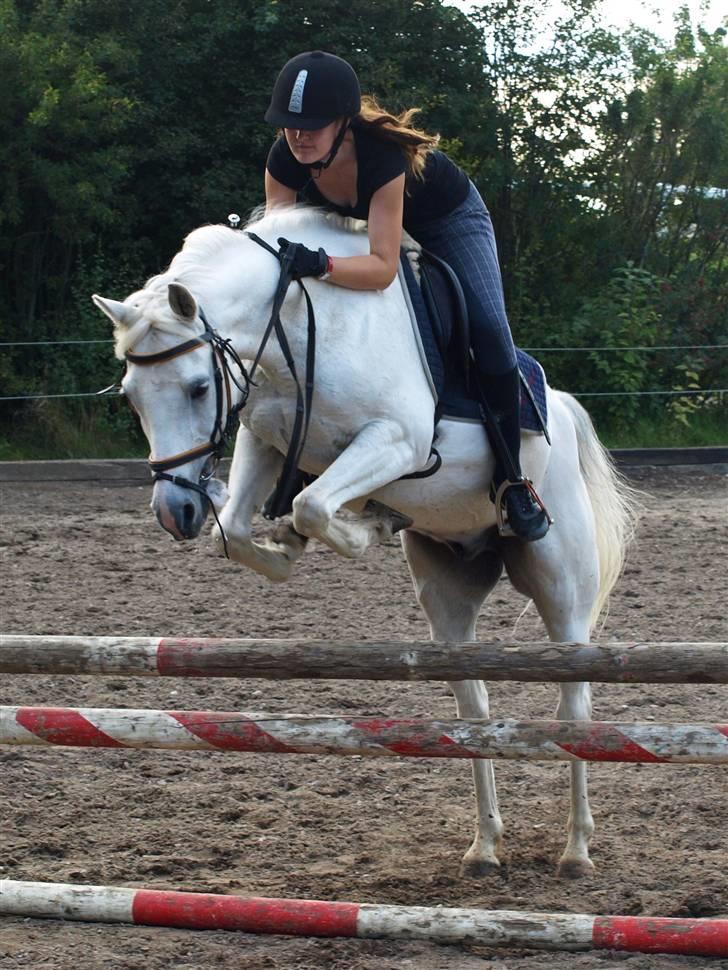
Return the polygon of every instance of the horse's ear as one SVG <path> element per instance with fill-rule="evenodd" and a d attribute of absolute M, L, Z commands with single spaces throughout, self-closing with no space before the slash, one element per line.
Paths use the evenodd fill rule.
<path fill-rule="evenodd" d="M 197 303 L 191 292 L 183 285 L 176 282 L 168 284 L 168 297 L 170 306 L 173 312 L 179 317 L 190 323 L 197 317 L 198 311 Z"/>
<path fill-rule="evenodd" d="M 132 321 L 133 309 L 125 304 L 114 300 L 104 298 L 95 294 L 91 297 L 93 302 L 116 326 L 129 326 Z"/>

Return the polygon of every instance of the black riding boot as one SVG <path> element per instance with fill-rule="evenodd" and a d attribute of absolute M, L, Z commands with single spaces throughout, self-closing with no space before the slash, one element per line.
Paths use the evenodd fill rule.
<path fill-rule="evenodd" d="M 520 376 L 517 367 L 507 373 L 499 375 L 481 375 L 480 385 L 487 404 L 486 423 L 496 456 L 496 463 L 492 488 L 493 496 L 504 508 L 507 524 L 514 535 L 525 541 L 534 541 L 543 537 L 549 529 L 549 518 L 544 508 L 535 500 L 532 488 L 524 479 L 521 470 L 519 457 L 520 447 L 520 408 L 519 404 Z"/>

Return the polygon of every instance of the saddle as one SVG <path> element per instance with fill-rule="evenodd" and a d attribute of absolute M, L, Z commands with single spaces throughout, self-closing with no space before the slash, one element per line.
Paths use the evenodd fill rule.
<path fill-rule="evenodd" d="M 436 423 L 442 416 L 481 422 L 480 404 L 471 385 L 470 373 L 471 359 L 468 312 L 461 284 L 453 269 L 442 259 L 424 250 L 418 253 L 419 282 L 413 268 L 410 252 L 402 248 L 400 256 L 400 276 L 410 307 L 411 320 L 424 367 L 436 402 Z M 517 359 L 521 381 L 520 420 L 522 429 L 548 435 L 545 375 L 540 363 L 524 351 L 517 349 Z"/>

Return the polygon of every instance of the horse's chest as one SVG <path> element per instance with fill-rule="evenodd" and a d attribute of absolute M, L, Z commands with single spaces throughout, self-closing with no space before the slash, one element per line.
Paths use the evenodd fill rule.
<path fill-rule="evenodd" d="M 295 401 L 272 395 L 257 399 L 254 404 L 244 412 L 242 420 L 245 426 L 257 437 L 282 453 L 286 452 L 290 443 L 294 428 L 296 413 Z M 305 470 L 315 473 L 320 473 L 350 444 L 355 432 L 353 428 L 342 427 L 341 422 L 328 422 L 319 414 L 311 422 L 308 430 L 302 463 Z"/>

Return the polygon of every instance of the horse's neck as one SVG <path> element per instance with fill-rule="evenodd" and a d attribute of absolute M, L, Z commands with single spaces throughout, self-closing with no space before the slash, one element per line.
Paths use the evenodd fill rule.
<path fill-rule="evenodd" d="M 222 260 L 205 286 L 205 299 L 210 304 L 210 324 L 225 337 L 230 339 L 238 354 L 245 359 L 252 360 L 258 355 L 270 318 L 279 275 L 279 268 L 274 256 L 252 242 L 244 251 L 235 252 L 231 259 Z M 271 335 L 263 351 L 260 363 L 264 372 L 274 380 L 277 373 L 289 375 L 275 335 Z M 287 306 L 283 312 L 286 333 L 294 351 L 299 350 L 301 333 L 305 333 L 305 311 L 292 313 Z M 291 297 L 297 296 L 298 283 L 292 282 L 290 288 Z"/>
<path fill-rule="evenodd" d="M 223 253 L 210 267 L 210 275 L 196 293 L 212 327 L 230 340 L 241 358 L 251 360 L 256 358 L 270 319 L 279 273 L 275 257 L 250 239 L 244 246 L 236 246 Z M 307 325 L 306 303 L 296 282 L 292 282 L 281 314 L 286 335 L 299 370 L 303 367 L 306 353 Z M 346 298 L 340 289 L 311 283 L 312 295 L 317 327 L 324 339 L 332 321 L 338 317 L 338 301 Z M 291 377 L 275 334 L 271 335 L 261 355 L 260 366 L 267 378 L 282 390 L 290 391 Z M 326 228 L 312 220 L 294 223 L 285 231 L 285 221 L 268 226 L 264 220 L 259 231 L 273 246 L 278 235 L 299 239 L 308 245 L 314 245 Z M 366 245 L 366 238 L 346 233 L 337 243 L 344 254 L 360 252 Z"/>
<path fill-rule="evenodd" d="M 242 357 L 250 359 L 256 353 L 262 339 L 268 317 L 263 320 L 267 307 L 269 313 L 274 282 L 250 274 L 239 259 L 235 260 L 222 259 L 212 271 L 208 279 L 194 289 L 195 296 L 211 327 L 226 339 L 230 339 L 235 349 Z"/>

